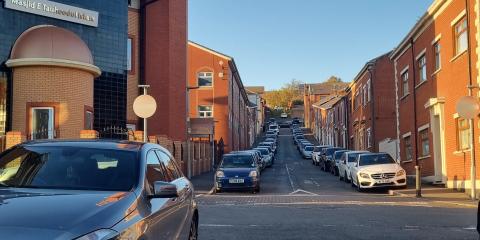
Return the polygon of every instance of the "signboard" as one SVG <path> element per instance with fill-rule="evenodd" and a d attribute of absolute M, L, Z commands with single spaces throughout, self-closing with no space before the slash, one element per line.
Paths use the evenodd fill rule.
<path fill-rule="evenodd" d="M 11 9 L 15 10 L 34 14 L 58 19 L 90 26 L 98 27 L 98 18 L 99 14 L 98 12 L 80 8 L 68 5 L 50 1 L 46 0 L 5 0 L 5 8 Z"/>
<path fill-rule="evenodd" d="M 152 116 L 155 112 L 157 107 L 155 99 L 152 96 L 148 95 L 140 95 L 134 100 L 133 107 L 134 113 L 139 117 L 144 118 L 148 118 Z"/>

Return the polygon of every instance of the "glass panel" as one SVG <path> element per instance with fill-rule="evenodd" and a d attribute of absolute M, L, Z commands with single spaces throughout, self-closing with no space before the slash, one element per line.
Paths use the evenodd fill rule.
<path fill-rule="evenodd" d="M 93 128 L 93 121 L 94 119 L 93 112 L 89 111 L 86 111 L 85 116 L 85 124 L 84 128 L 87 130 L 92 130 Z"/>
<path fill-rule="evenodd" d="M 54 135 L 54 131 L 53 127 L 54 125 L 53 108 L 33 108 L 32 111 L 32 138 L 35 139 L 53 139 Z"/>
<path fill-rule="evenodd" d="M 200 72 L 198 75 L 198 86 L 212 86 L 213 78 L 213 74 L 210 72 Z"/>
<path fill-rule="evenodd" d="M 129 38 L 127 40 L 127 70 L 130 71 L 132 70 L 132 40 L 133 39 Z"/>
<path fill-rule="evenodd" d="M 6 73 L 2 72 L 0 72 L 0 135 L 5 135 L 6 131 L 7 111 L 6 111 L 7 91 L 7 77 Z"/>

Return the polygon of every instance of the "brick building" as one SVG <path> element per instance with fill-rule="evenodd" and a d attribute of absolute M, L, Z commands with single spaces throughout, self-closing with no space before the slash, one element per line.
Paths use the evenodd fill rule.
<path fill-rule="evenodd" d="M 321 83 L 309 84 L 304 84 L 300 90 L 303 94 L 304 98 L 304 114 L 303 118 L 304 118 L 305 127 L 312 129 L 315 129 L 314 112 L 313 104 L 317 103 L 333 93 L 338 90 L 342 89 L 349 84 L 342 82 L 341 83 L 337 77 L 332 77 L 325 82 Z"/>
<path fill-rule="evenodd" d="M 344 140 L 338 133 L 340 133 L 339 128 L 340 122 L 337 122 L 339 115 L 338 109 L 340 110 L 339 106 L 342 106 L 336 104 L 341 101 L 344 96 L 340 93 L 338 94 L 334 94 L 327 96 L 322 100 L 312 105 L 313 111 L 313 119 L 314 119 L 312 123 L 314 136 L 315 136 L 321 145 L 342 146 L 339 144 L 343 144 Z"/>
<path fill-rule="evenodd" d="M 463 96 L 468 95 L 467 85 L 479 84 L 478 69 L 480 65 L 478 58 L 480 48 L 478 44 L 480 38 L 479 27 L 479 12 L 478 1 L 445 1 L 435 0 L 424 15 L 415 25 L 390 56 L 394 63 L 395 68 L 397 123 L 396 130 L 399 141 L 399 153 L 402 166 L 407 170 L 408 174 L 414 174 L 414 166 L 421 166 L 423 179 L 430 182 L 442 183 L 453 188 L 470 188 L 470 153 L 471 147 L 470 140 L 469 122 L 459 117 L 455 108 L 457 101 Z M 478 154 L 478 119 L 474 119 L 475 133 L 475 149 Z M 474 89 L 473 95 L 478 97 L 478 89 Z"/>
<path fill-rule="evenodd" d="M 347 89 L 348 109 L 348 116 L 349 122 L 348 126 L 349 140 L 348 146 L 352 149 L 359 150 L 368 150 L 374 152 L 379 150 L 378 143 L 388 138 L 392 139 L 396 137 L 396 131 L 393 122 L 395 122 L 395 100 L 394 77 L 393 64 L 387 53 L 366 63 L 354 79 Z"/>
<path fill-rule="evenodd" d="M 225 152 L 249 148 L 253 143 L 252 135 L 255 131 L 256 116 L 257 106 L 254 106 L 249 100 L 233 58 L 193 42 L 188 42 L 188 72 L 189 88 L 196 88 L 189 91 L 189 112 L 190 118 L 214 118 L 215 141 L 218 142 L 222 141 L 225 147 Z"/>

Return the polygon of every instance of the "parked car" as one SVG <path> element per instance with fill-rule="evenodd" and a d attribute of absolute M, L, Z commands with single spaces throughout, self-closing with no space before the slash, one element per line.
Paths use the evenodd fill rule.
<path fill-rule="evenodd" d="M 267 138 L 262 142 L 270 142 L 275 144 L 276 146 L 278 142 L 278 138 L 274 137 L 276 138 L 270 137 L 268 138 Z"/>
<path fill-rule="evenodd" d="M 287 118 L 288 116 L 288 114 L 286 113 L 281 113 L 281 118 Z"/>
<path fill-rule="evenodd" d="M 233 154 L 225 154 L 222 158 L 220 165 L 216 172 L 215 177 L 215 191 L 220 192 L 226 190 L 249 190 L 255 193 L 260 191 L 260 176 L 257 165 L 252 155 L 247 153 L 237 153 Z"/>
<path fill-rule="evenodd" d="M 279 125 L 277 124 L 271 124 L 268 129 L 270 131 L 274 131 L 277 135 L 279 132 Z"/>
<path fill-rule="evenodd" d="M 312 155 L 312 164 L 319 166 L 320 162 L 320 158 L 322 150 L 329 147 L 333 147 L 334 146 L 326 145 L 322 145 L 318 146 L 315 146 Z"/>
<path fill-rule="evenodd" d="M 271 151 L 275 154 L 277 149 L 275 144 L 270 142 L 263 142 L 259 143 L 257 147 L 266 147 L 270 148 Z"/>
<path fill-rule="evenodd" d="M 257 148 L 253 149 L 256 150 L 260 151 L 262 155 L 262 159 L 265 164 L 266 167 L 271 167 L 273 165 L 274 157 L 273 153 L 272 153 L 267 149 L 269 148 Z"/>
<path fill-rule="evenodd" d="M 295 135 L 294 138 L 294 144 L 297 145 L 300 140 L 305 139 L 304 135 Z"/>
<path fill-rule="evenodd" d="M 312 144 L 306 144 L 302 146 L 304 147 L 303 148 L 301 152 L 303 157 L 303 158 L 307 159 L 311 159 L 312 158 L 312 154 L 314 147 L 314 145 Z"/>
<path fill-rule="evenodd" d="M 357 158 L 356 162 L 351 170 L 352 186 L 356 186 L 358 191 L 368 188 L 389 187 L 406 187 L 406 171 L 387 153 L 367 153 L 365 154 L 360 154 Z"/>
<path fill-rule="evenodd" d="M 342 180 L 348 183 L 350 182 L 350 172 L 357 159 L 358 155 L 362 154 L 371 153 L 368 151 L 350 151 L 342 154 L 342 156 L 340 162 L 338 166 L 339 170 L 339 180 Z"/>
<path fill-rule="evenodd" d="M 350 151 L 348 150 L 337 150 L 339 151 L 335 151 L 333 155 L 333 164 L 331 168 L 330 167 L 330 171 L 334 176 L 338 176 L 339 169 L 338 167 L 340 160 L 341 162 L 341 158 L 343 154 L 344 153 Z"/>
<path fill-rule="evenodd" d="M 14 168 L 15 172 L 1 180 L 0 213 L 1 239 L 121 239 L 125 237 L 134 239 L 196 239 L 199 215 L 192 184 L 179 169 L 172 155 L 164 148 L 156 144 L 121 141 L 83 140 L 47 140 L 27 142 L 16 146 L 0 154 L 0 173 L 5 169 Z"/>
<path fill-rule="evenodd" d="M 263 157 L 261 152 L 260 151 L 255 149 L 250 149 L 252 150 L 246 150 L 241 152 L 249 152 L 254 154 L 255 162 L 256 160 L 258 167 L 259 165 L 259 170 L 262 171 L 267 167 L 267 164 L 263 161 Z M 237 152 L 233 152 L 231 153 L 235 153 Z"/>
<path fill-rule="evenodd" d="M 297 148 L 300 153 L 301 153 L 305 145 L 314 145 L 312 144 L 311 143 L 311 142 L 305 139 L 302 139 L 301 141 L 300 139 L 297 145 Z"/>
<path fill-rule="evenodd" d="M 330 168 L 333 164 L 333 156 L 334 152 L 339 150 L 343 150 L 343 148 L 337 147 L 331 147 L 327 148 L 324 148 L 320 156 L 320 164 L 319 164 L 322 170 L 327 172 L 330 171 Z"/>

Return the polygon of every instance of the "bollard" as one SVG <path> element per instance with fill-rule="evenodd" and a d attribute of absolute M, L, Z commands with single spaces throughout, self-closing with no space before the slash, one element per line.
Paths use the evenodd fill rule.
<path fill-rule="evenodd" d="M 420 166 L 416 165 L 418 166 L 415 166 L 416 176 L 416 196 L 417 198 L 421 198 L 422 197 L 421 192 L 421 177 Z"/>

